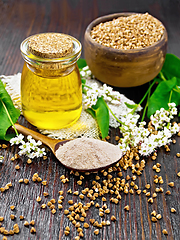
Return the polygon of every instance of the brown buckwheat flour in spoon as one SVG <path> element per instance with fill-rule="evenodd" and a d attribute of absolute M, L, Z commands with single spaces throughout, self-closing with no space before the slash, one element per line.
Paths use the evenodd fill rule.
<path fill-rule="evenodd" d="M 106 167 L 118 161 L 122 156 L 122 152 L 118 146 L 110 143 L 95 139 L 88 138 L 84 137 L 82 137 L 68 142 L 58 148 L 56 152 L 55 151 L 56 156 L 62 164 L 72 169 L 80 170 L 81 171 L 89 170 L 93 170 Z"/>

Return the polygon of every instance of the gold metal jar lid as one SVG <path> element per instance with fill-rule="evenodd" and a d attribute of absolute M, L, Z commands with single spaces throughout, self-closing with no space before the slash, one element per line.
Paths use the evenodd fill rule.
<path fill-rule="evenodd" d="M 59 58 L 64 57 L 73 52 L 73 43 L 72 38 L 71 38 L 67 35 L 59 33 L 44 33 L 42 34 L 38 34 L 33 36 L 29 38 L 28 43 L 28 48 L 31 53 L 42 58 L 48 58 L 50 59 L 55 58 Z"/>

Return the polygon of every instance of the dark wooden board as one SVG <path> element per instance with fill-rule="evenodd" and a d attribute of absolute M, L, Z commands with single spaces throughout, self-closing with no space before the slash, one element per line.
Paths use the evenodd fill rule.
<path fill-rule="evenodd" d="M 0 0 L 0 74 L 10 75 L 22 71 L 23 63 L 19 48 L 20 43 L 28 36 L 37 33 L 50 31 L 63 32 L 71 35 L 79 39 L 83 44 L 83 37 L 85 29 L 92 20 L 99 16 L 115 12 L 127 11 L 136 12 L 148 12 L 162 21 L 167 28 L 169 39 L 168 48 L 168 52 L 175 54 L 180 57 L 179 39 L 180 35 L 180 20 L 179 15 L 180 9 L 180 5 L 179 1 L 161 0 L 153 1 L 149 0 L 145 1 L 122 1 L 114 0 L 110 1 L 104 0 L 91 1 L 83 0 L 49 0 L 45 1 L 39 0 L 20 0 L 16 1 L 4 0 Z M 0 187 L 11 181 L 14 186 L 7 191 L 0 194 L 0 213 L 5 219 L 2 225 L 10 230 L 14 223 L 18 223 L 20 227 L 20 233 L 13 236 L 7 236 L 8 239 L 24 240 L 33 239 L 53 240 L 62 239 L 73 239 L 77 234 L 75 229 L 64 214 L 62 210 L 58 210 L 56 205 L 57 212 L 54 216 L 48 208 L 43 210 L 40 207 L 42 203 L 45 203 L 52 198 L 58 199 L 58 190 L 64 190 L 63 210 L 64 209 L 69 207 L 68 200 L 72 199 L 76 202 L 80 199 L 73 195 L 67 194 L 66 191 L 70 188 L 74 191 L 81 190 L 85 187 L 90 187 L 95 176 L 95 174 L 85 177 L 82 187 L 77 184 L 78 177 L 75 177 L 66 169 L 60 164 L 50 151 L 48 153 L 48 159 L 45 161 L 41 159 L 34 160 L 31 165 L 26 165 L 27 158 L 22 158 L 13 162 L 9 159 L 19 151 L 15 146 L 11 147 L 8 142 L 8 149 L 0 149 L 0 155 L 4 155 L 4 160 L 2 165 L 0 165 Z M 148 182 L 151 184 L 151 191 L 154 191 L 155 185 L 153 181 L 154 172 L 151 167 L 158 162 L 161 164 L 161 171 L 158 175 L 162 175 L 164 182 L 163 187 L 164 193 L 159 193 L 153 204 L 148 203 L 145 195 L 130 194 L 126 195 L 122 193 L 122 198 L 119 204 L 115 205 L 110 203 L 110 195 L 106 194 L 107 200 L 107 204 L 111 211 L 109 218 L 112 214 L 116 216 L 117 221 L 108 226 L 102 228 L 99 235 L 95 236 L 94 233 L 95 228 L 90 225 L 90 228 L 84 231 L 84 239 L 94 239 L 111 240 L 118 239 L 127 240 L 142 239 L 149 240 L 170 239 L 180 240 L 180 219 L 179 215 L 180 211 L 180 179 L 176 176 L 180 169 L 180 160 L 176 157 L 176 153 L 180 151 L 180 138 L 176 137 L 177 143 L 170 146 L 171 151 L 166 153 L 163 148 L 158 151 L 158 156 L 156 161 L 148 160 L 142 176 L 136 178 L 137 185 L 143 190 Z M 131 89 L 118 89 L 119 91 L 137 102 L 141 99 L 143 93 L 147 89 L 147 85 Z M 36 235 L 32 235 L 29 228 L 24 227 L 24 221 L 19 220 L 19 215 L 24 215 L 26 221 L 35 220 Z M 97 208 L 91 207 L 87 213 L 87 223 L 91 217 L 100 220 Z M 47 186 L 44 186 L 40 183 L 34 183 L 31 179 L 36 171 L 42 179 L 47 181 Z M 152 223 L 150 213 L 155 210 L 162 215 L 162 219 L 156 223 Z M 111 129 L 110 134 L 110 141 L 115 143 L 114 137 L 118 134 L 117 130 Z M 59 178 L 63 174 L 70 179 L 69 183 L 63 184 Z M 22 117 L 19 122 L 26 127 L 36 129 L 26 122 Z M 18 183 L 20 178 L 26 178 L 30 181 L 28 185 Z M 70 226 L 71 229 L 69 237 L 64 235 L 65 226 Z M 167 184 L 172 180 L 176 185 L 171 189 Z M 130 212 L 123 211 L 125 204 L 130 206 Z M 10 214 L 15 214 L 17 218 L 13 222 L 10 218 Z M 132 175 L 130 170 L 123 172 L 123 176 Z M 168 237 L 161 233 L 164 228 L 168 230 Z M 44 190 L 50 194 L 47 200 L 43 195 Z M 177 211 L 175 214 L 170 212 L 170 207 L 174 207 Z M 41 196 L 42 200 L 40 204 L 36 201 L 37 196 Z M 11 205 L 17 206 L 14 211 L 9 210 Z M 171 192 L 169 196 L 164 194 L 169 188 Z M 14 169 L 18 163 L 20 167 L 19 171 Z M 101 197 L 95 200 L 101 204 Z M 85 198 L 82 202 L 86 202 L 90 200 Z M 0 140 L 0 144 L 6 143 Z M 0 233 L 0 239 L 4 238 Z"/>
<path fill-rule="evenodd" d="M 14 186 L 5 192 L 0 194 L 0 215 L 5 218 L 3 224 L 9 231 L 14 223 L 18 223 L 20 227 L 20 234 L 8 238 L 13 239 L 71 239 L 77 235 L 76 230 L 63 213 L 64 210 L 58 210 L 56 205 L 57 212 L 54 216 L 47 207 L 44 211 L 40 207 L 42 203 L 46 203 L 54 197 L 57 201 L 59 196 L 58 191 L 63 190 L 64 194 L 63 209 L 69 208 L 68 200 L 73 199 L 75 203 L 80 201 L 83 203 L 91 201 L 87 198 L 81 201 L 78 197 L 71 194 L 67 194 L 67 190 L 71 188 L 73 192 L 78 190 L 80 191 L 86 187 L 92 187 L 92 181 L 97 174 L 86 175 L 82 186 L 76 185 L 79 178 L 74 176 L 60 164 L 50 151 L 48 153 L 48 159 L 45 161 L 41 159 L 34 160 L 31 165 L 26 164 L 27 158 L 23 157 L 13 162 L 9 159 L 17 152 L 17 148 L 12 147 L 8 144 L 8 149 L 1 149 L 0 153 L 5 157 L 3 163 L 0 167 L 0 185 L 1 187 L 11 181 Z M 157 185 L 153 183 L 155 173 L 151 166 L 158 162 L 161 164 L 161 173 L 157 175 L 163 176 L 164 184 L 162 184 L 165 193 L 159 193 L 155 199 L 153 204 L 148 203 L 145 194 L 126 194 L 122 193 L 122 199 L 118 205 L 110 203 L 111 194 L 106 194 L 107 204 L 111 211 L 110 215 L 105 218 L 109 220 L 111 215 L 116 215 L 117 221 L 109 226 L 103 227 L 100 233 L 96 238 L 93 232 L 96 228 L 92 227 L 84 231 L 85 235 L 84 239 L 178 239 L 179 233 L 179 197 L 180 179 L 176 176 L 180 168 L 179 159 L 174 155 L 180 150 L 180 138 L 176 137 L 177 141 L 175 145 L 171 145 L 171 151 L 167 154 L 163 148 L 158 151 L 158 156 L 156 161 L 148 160 L 142 175 L 137 177 L 136 183 L 142 191 L 147 183 L 151 184 L 150 192 L 152 193 Z M 29 223 L 34 218 L 37 232 L 35 235 L 30 234 L 30 228 L 23 227 L 24 221 L 19 220 L 19 215 L 23 215 Z M 99 221 L 102 219 L 98 216 L 98 209 L 92 206 L 87 213 L 86 221 L 89 222 L 89 218 L 94 218 Z M 32 176 L 36 171 L 43 180 L 47 180 L 47 186 L 44 186 L 40 183 L 33 183 Z M 162 215 L 162 219 L 155 223 L 151 222 L 151 212 L 155 210 Z M 63 231 L 66 226 L 70 226 L 71 232 L 70 237 L 65 237 Z M 69 183 L 63 184 L 59 178 L 62 174 L 69 178 Z M 20 178 L 26 178 L 30 180 L 28 185 L 18 183 Z M 123 176 L 132 175 L 131 170 L 123 171 Z M 164 228 L 169 232 L 167 238 L 161 233 Z M 172 181 L 176 184 L 172 189 L 167 184 Z M 124 211 L 124 207 L 127 205 L 131 206 L 129 212 Z M 15 214 L 17 219 L 13 221 L 10 218 L 10 214 Z M 177 211 L 176 213 L 170 213 L 170 207 L 174 207 Z M 45 191 L 49 193 L 49 197 L 45 198 L 42 193 Z M 39 195 L 42 199 L 41 203 L 37 203 L 36 199 Z M 164 195 L 167 190 L 171 190 L 171 195 Z M 101 197 L 94 201 L 102 204 Z M 11 204 L 16 207 L 14 211 L 10 210 Z M 20 167 L 19 171 L 14 168 L 18 163 Z M 111 139 L 116 132 L 111 131 Z M 98 174 L 103 179 L 102 174 Z M 115 173 L 112 176 L 117 177 Z"/>

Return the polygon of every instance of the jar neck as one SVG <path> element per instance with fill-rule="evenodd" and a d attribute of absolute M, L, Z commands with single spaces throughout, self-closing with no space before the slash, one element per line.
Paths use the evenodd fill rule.
<path fill-rule="evenodd" d="M 61 77 L 65 76 L 69 74 L 75 69 L 76 63 L 74 63 L 74 64 L 70 66 L 65 68 L 66 67 L 59 69 L 53 69 L 49 68 L 51 69 L 43 68 L 35 67 L 35 66 L 30 64 L 26 62 L 27 68 L 35 74 L 41 77 L 49 77 L 47 78 L 53 77 L 51 78 L 56 77 Z"/>

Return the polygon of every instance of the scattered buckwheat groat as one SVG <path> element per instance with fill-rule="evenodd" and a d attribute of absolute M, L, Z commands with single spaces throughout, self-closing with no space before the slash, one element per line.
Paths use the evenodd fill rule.
<path fill-rule="evenodd" d="M 24 179 L 24 182 L 25 184 L 29 184 L 29 180 L 28 179 Z"/>
<path fill-rule="evenodd" d="M 36 199 L 37 202 L 41 202 L 41 197 L 39 195 Z"/>
<path fill-rule="evenodd" d="M 18 166 L 17 164 L 15 167 L 16 170 L 19 170 L 20 168 L 19 164 Z"/>
<path fill-rule="evenodd" d="M 155 224 L 161 224 L 166 217 L 158 213 L 155 205 L 158 200 L 158 195 L 163 194 L 169 195 L 172 193 L 163 189 L 165 181 L 159 173 L 161 170 L 161 164 L 156 162 L 157 152 L 151 153 L 150 159 L 154 156 L 153 163 L 153 179 L 147 179 L 146 183 L 139 185 L 139 179 L 143 173 L 146 163 L 144 156 L 142 157 L 139 151 L 140 149 L 137 145 L 136 147 L 132 147 L 126 151 L 120 161 L 110 167 L 91 174 L 89 172 L 83 173 L 75 171 L 71 171 L 70 174 L 74 175 L 75 181 L 77 184 L 75 187 L 71 185 L 72 176 L 68 176 L 68 172 L 62 172 L 58 178 L 63 190 L 59 189 L 57 190 L 58 196 L 51 192 L 46 180 L 45 181 L 42 173 L 42 179 L 36 172 L 32 178 L 33 184 L 37 183 L 41 190 L 39 193 L 40 196 L 36 195 L 37 199 L 34 200 L 41 203 L 40 205 L 36 203 L 36 206 L 42 211 L 50 210 L 51 217 L 55 217 L 52 214 L 64 214 L 73 226 L 77 236 L 75 238 L 77 240 L 84 236 L 87 229 L 94 231 L 94 234 L 99 234 L 99 229 L 103 229 L 107 226 L 116 224 L 116 218 L 113 211 L 110 211 L 115 203 L 117 210 L 121 199 L 127 196 L 127 194 L 133 194 L 137 199 L 143 197 L 147 200 L 146 201 L 152 204 L 150 207 L 154 209 L 151 214 L 151 221 Z M 33 220 L 30 223 L 26 221 L 21 222 L 21 224 L 29 228 L 30 233 L 36 233 L 36 228 L 30 228 L 36 224 Z M 97 210 L 97 219 L 89 219 L 88 210 L 92 207 L 90 211 Z M 128 202 L 120 207 L 125 210 L 127 216 L 131 210 L 131 205 L 125 205 L 129 203 Z M 64 231 L 64 233 L 67 237 L 70 233 L 70 228 L 67 226 Z M 4 191 L 9 187 L 8 184 L 1 189 Z M 168 186 L 172 187 L 174 186 L 174 182 L 170 182 Z M 19 183 L 24 183 L 24 178 L 19 179 Z M 11 214 L 10 218 L 14 221 L 15 215 Z M 19 187 L 32 187 L 21 184 Z M 175 208 L 171 208 L 172 213 L 176 212 Z M 168 199 L 172 196 L 166 196 Z M 5 228 L 5 230 L 8 235 L 8 231 Z M 15 216 L 19 216 L 17 212 Z M 15 231 L 18 232 L 18 227 Z M 164 234 L 166 234 L 164 229 Z"/>
<path fill-rule="evenodd" d="M 31 158 L 30 160 L 29 158 L 27 161 L 27 164 L 31 164 L 32 162 Z"/>
<path fill-rule="evenodd" d="M 171 208 L 171 211 L 172 213 L 176 213 L 176 209 L 175 208 Z"/>
<path fill-rule="evenodd" d="M 162 232 L 164 235 L 168 235 L 168 233 L 166 229 L 163 229 Z"/>
<path fill-rule="evenodd" d="M 13 229 L 14 229 L 14 233 L 18 234 L 20 230 L 19 231 L 19 227 L 18 224 L 14 224 Z"/>
<path fill-rule="evenodd" d="M 19 216 L 20 220 L 24 220 L 24 216 L 22 215 Z"/>
<path fill-rule="evenodd" d="M 16 218 L 14 214 L 11 214 L 10 216 L 11 220 L 14 220 Z"/>
<path fill-rule="evenodd" d="M 174 182 L 171 182 L 167 184 L 171 187 L 174 187 Z"/>
<path fill-rule="evenodd" d="M 99 229 L 96 229 L 94 232 L 95 235 L 98 235 L 99 233 Z"/>
<path fill-rule="evenodd" d="M 157 218 L 156 217 L 152 217 L 151 220 L 153 222 L 157 222 Z"/>
<path fill-rule="evenodd" d="M 30 231 L 30 233 L 35 234 L 36 232 L 36 230 L 33 226 Z"/>
<path fill-rule="evenodd" d="M 31 220 L 30 223 L 30 225 L 34 226 L 35 225 L 35 221 L 33 220 Z"/>
<path fill-rule="evenodd" d="M 12 204 L 10 207 L 11 210 L 14 210 L 15 208 L 14 204 L 13 206 Z"/>
<path fill-rule="evenodd" d="M 29 227 L 29 223 L 30 222 L 26 221 L 24 222 L 24 226 Z"/>

